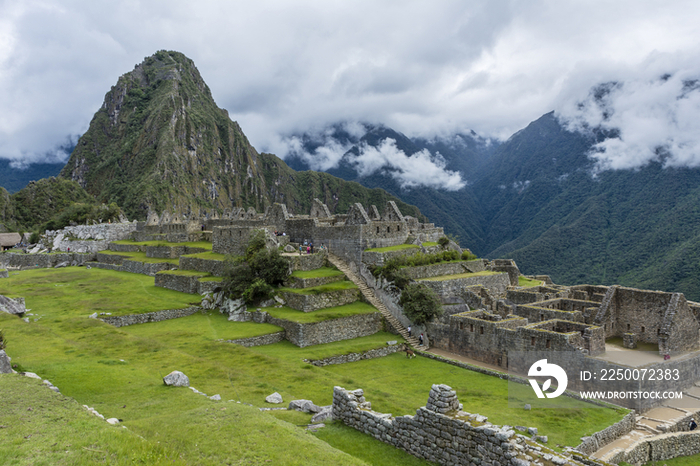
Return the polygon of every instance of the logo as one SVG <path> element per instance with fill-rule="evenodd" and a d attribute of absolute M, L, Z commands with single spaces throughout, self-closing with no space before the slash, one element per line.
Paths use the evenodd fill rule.
<path fill-rule="evenodd" d="M 528 379 L 538 398 L 551 398 L 555 398 L 561 395 L 566 389 L 568 382 L 568 378 L 566 373 L 559 365 L 547 363 L 547 359 L 542 359 L 535 362 L 529 369 L 528 376 L 543 377 L 550 377 L 543 384 L 541 388 L 536 380 Z M 557 383 L 557 389 L 551 393 L 544 393 L 550 388 L 553 377 Z"/>

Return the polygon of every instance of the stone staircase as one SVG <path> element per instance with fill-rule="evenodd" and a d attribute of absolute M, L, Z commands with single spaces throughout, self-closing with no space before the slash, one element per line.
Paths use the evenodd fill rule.
<path fill-rule="evenodd" d="M 328 260 L 337 268 L 346 275 L 346 277 L 356 285 L 357 285 L 365 299 L 373 306 L 379 310 L 382 315 L 401 335 L 414 349 L 428 350 L 428 345 L 419 346 L 418 338 L 414 336 L 409 337 L 407 329 L 396 319 L 381 301 L 376 296 L 372 289 L 368 287 L 363 279 L 351 270 L 349 266 L 338 256 L 328 253 Z"/>

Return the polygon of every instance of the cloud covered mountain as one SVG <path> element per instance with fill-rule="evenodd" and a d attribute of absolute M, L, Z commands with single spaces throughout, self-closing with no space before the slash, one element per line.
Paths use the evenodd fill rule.
<path fill-rule="evenodd" d="M 638 154 L 632 169 L 612 169 L 616 164 L 604 163 L 601 148 L 609 147 L 607 157 L 624 157 L 624 153 L 613 150 L 624 131 L 594 119 L 579 127 L 582 118 L 550 112 L 501 143 L 481 138 L 472 133 L 431 139 L 413 139 L 384 126 L 344 123 L 313 133 L 291 136 L 286 161 L 296 169 L 317 168 L 371 187 L 382 187 L 419 207 L 430 218 L 460 237 L 460 243 L 483 257 L 514 257 L 524 273 L 548 273 L 559 283 L 624 284 L 686 293 L 690 299 L 700 299 L 700 214 L 696 207 L 700 198 L 700 169 L 669 163 L 675 157 L 658 152 L 655 159 Z M 423 163 L 423 177 L 411 178 L 410 170 L 400 171 L 400 164 L 417 155 L 416 163 Z M 388 150 L 397 151 L 388 161 L 385 155 Z M 586 113 L 585 101 L 578 112 Z M 459 176 L 459 185 L 451 183 Z"/>

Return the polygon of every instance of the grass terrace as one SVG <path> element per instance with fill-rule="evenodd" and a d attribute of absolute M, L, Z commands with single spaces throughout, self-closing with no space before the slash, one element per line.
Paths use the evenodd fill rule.
<path fill-rule="evenodd" d="M 318 269 L 307 271 L 302 271 L 298 270 L 293 272 L 291 276 L 303 279 L 341 276 L 344 274 L 337 269 L 332 267 L 323 267 Z"/>
<path fill-rule="evenodd" d="M 123 329 L 133 335 L 147 338 L 170 339 L 174 342 L 182 342 L 187 345 L 216 340 L 230 340 L 260 336 L 283 331 L 281 327 L 269 324 L 261 324 L 250 322 L 228 322 L 227 316 L 215 311 L 209 311 L 205 313 L 199 312 L 186 317 L 154 323 L 148 323 L 128 326 Z"/>
<path fill-rule="evenodd" d="M 181 257 L 194 258 L 208 260 L 225 261 L 227 256 L 225 254 L 215 253 L 211 251 L 200 253 L 194 254 L 190 254 L 181 256 Z"/>
<path fill-rule="evenodd" d="M 169 270 L 157 272 L 157 274 L 162 274 L 182 276 L 199 277 L 204 278 L 210 275 L 208 272 L 203 272 L 192 270 Z"/>
<path fill-rule="evenodd" d="M 379 332 L 375 334 L 350 340 L 345 340 L 299 348 L 287 340 L 274 344 L 254 347 L 254 351 L 265 355 L 288 360 L 292 362 L 307 359 L 312 360 L 323 359 L 344 354 L 364 352 L 373 349 L 387 347 L 387 341 L 397 341 L 398 345 L 406 341 L 400 336 L 385 332 Z"/>
<path fill-rule="evenodd" d="M 200 248 L 212 250 L 212 243 L 207 241 L 189 242 L 176 243 L 163 241 L 148 241 L 138 242 L 130 240 L 121 240 L 112 242 L 115 244 L 135 245 L 142 246 L 172 247 L 184 246 Z"/>
<path fill-rule="evenodd" d="M 527 278 L 524 276 L 520 275 L 518 278 L 518 285 L 522 287 L 531 287 L 540 286 L 544 283 L 542 281 Z"/>
<path fill-rule="evenodd" d="M 450 275 L 446 275 L 428 278 L 417 280 L 420 281 L 440 281 L 472 277 L 481 276 L 498 275 L 504 272 L 482 271 L 481 272 L 471 273 L 466 273 Z"/>
<path fill-rule="evenodd" d="M 285 342 L 265 347 L 248 348 L 216 341 L 231 335 L 250 334 L 253 329 L 229 321 L 217 313 L 197 314 L 176 320 L 117 328 L 86 316 L 104 310 L 126 314 L 186 306 L 194 296 L 154 287 L 152 277 L 100 269 L 66 268 L 22 271 L 0 282 L 0 294 L 26 297 L 27 307 L 42 318 L 28 322 L 0 312 L 0 323 L 8 342 L 7 351 L 18 370 L 32 371 L 56 385 L 63 395 L 52 392 L 36 381 L 13 375 L 0 375 L 0 390 L 4 400 L 1 418 L 0 464 L 178 464 L 382 465 L 390 466 L 427 464 L 335 423 L 315 436 L 295 426 L 308 424 L 311 415 L 288 411 L 260 412 L 266 396 L 276 391 L 286 400 L 309 399 L 320 406 L 332 403 L 333 387 L 362 388 L 375 410 L 395 415 L 414 414 L 417 408 L 425 405 L 432 383 L 445 383 L 455 388 L 465 411 L 487 415 L 492 423 L 538 427 L 542 435 L 549 435 L 549 445 L 578 445 L 580 437 L 592 434 L 623 418 L 627 410 L 594 407 L 574 400 L 568 409 L 525 409 L 508 406 L 508 382 L 422 357 L 408 360 L 402 352 L 387 357 L 318 368 L 301 360 L 379 345 L 399 337 L 383 334 L 301 349 Z M 220 394 L 223 400 L 218 403 L 187 389 L 163 386 L 162 377 L 174 369 L 187 373 L 192 386 L 209 395 Z M 82 403 L 93 407 L 107 418 L 118 417 L 128 429 L 108 426 L 104 421 L 82 415 Z M 336 317 L 377 310 L 359 302 L 335 308 Z M 267 308 L 268 312 L 310 318 L 334 311 L 330 309 L 308 313 L 282 308 Z"/>
<path fill-rule="evenodd" d="M 213 282 L 213 281 L 217 282 L 221 282 L 223 281 L 223 277 L 210 276 L 206 276 L 199 279 L 200 282 Z"/>
<path fill-rule="evenodd" d="M 306 288 L 280 288 L 279 291 L 290 292 L 298 294 L 303 294 L 307 295 L 329 293 L 327 292 L 359 288 L 352 281 L 344 280 L 318 286 Z"/>
<path fill-rule="evenodd" d="M 155 258 L 147 257 L 145 252 L 119 252 L 108 250 L 99 251 L 100 254 L 106 254 L 110 255 L 123 256 L 126 260 L 130 260 L 145 263 L 167 263 L 175 265 L 179 265 L 179 259 L 163 258 Z"/>
<path fill-rule="evenodd" d="M 422 245 L 427 248 L 430 247 L 438 246 L 438 242 L 423 242 Z"/>
<path fill-rule="evenodd" d="M 95 312 L 109 312 L 113 315 L 139 314 L 161 310 L 185 308 L 200 301 L 199 296 L 166 289 L 155 286 L 153 277 L 142 275 L 95 268 L 87 269 L 83 267 L 68 267 L 61 269 L 35 269 L 14 273 L 8 278 L 0 280 L 0 294 L 10 297 L 25 297 L 26 306 L 34 314 L 54 322 L 59 322 L 70 317 L 87 316 Z"/>
<path fill-rule="evenodd" d="M 359 301 L 340 306 L 323 309 L 311 312 L 304 312 L 284 306 L 279 308 L 273 307 L 265 309 L 271 316 L 277 318 L 299 323 L 311 323 L 363 314 L 378 312 L 377 309 L 370 305 Z"/>
<path fill-rule="evenodd" d="M 418 249 L 418 246 L 413 244 L 401 244 L 399 245 L 380 248 L 376 248 L 366 249 L 365 252 L 377 252 L 381 253 L 395 251 L 410 249 Z"/>

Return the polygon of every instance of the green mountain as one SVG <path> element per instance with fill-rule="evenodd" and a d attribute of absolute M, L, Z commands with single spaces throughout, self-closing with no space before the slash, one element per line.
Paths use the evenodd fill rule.
<path fill-rule="evenodd" d="M 35 163 L 22 168 L 16 168 L 12 167 L 9 160 L 0 159 L 0 187 L 4 188 L 11 194 L 20 190 L 24 187 L 31 181 L 36 181 L 45 178 L 58 175 L 65 165 L 64 163 Z M 73 146 L 67 147 L 69 153 L 73 150 Z"/>
<path fill-rule="evenodd" d="M 382 205 L 388 200 L 396 200 L 404 214 L 422 217 L 418 209 L 399 201 L 382 190 L 369 190 L 356 183 L 350 183 L 322 173 L 297 173 L 274 155 L 256 153 L 236 122 L 231 121 L 226 110 L 217 107 L 209 89 L 191 60 L 178 52 L 160 51 L 121 77 L 106 95 L 104 103 L 94 116 L 87 132 L 82 136 L 60 176 L 77 182 L 100 202 L 117 204 L 122 207 L 129 218 L 145 219 L 149 209 L 160 213 L 166 210 L 184 215 L 200 216 L 236 207 L 252 207 L 261 212 L 273 202 L 284 202 L 295 213 L 307 213 L 314 197 L 318 197 L 333 211 L 345 212 L 352 202 Z"/>

